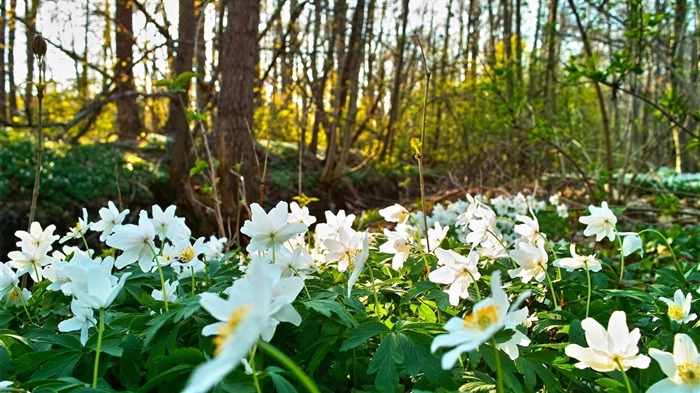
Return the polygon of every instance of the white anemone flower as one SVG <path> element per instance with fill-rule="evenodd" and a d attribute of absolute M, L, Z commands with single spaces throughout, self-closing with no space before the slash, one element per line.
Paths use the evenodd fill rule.
<path fill-rule="evenodd" d="M 123 287 L 126 279 L 131 275 L 131 272 L 124 273 L 115 284 L 112 275 L 106 272 L 97 265 L 93 268 L 89 269 L 86 289 L 77 285 L 71 288 L 72 295 L 84 306 L 90 307 L 94 309 L 105 309 L 109 307 Z"/>
<path fill-rule="evenodd" d="M 15 273 L 8 265 L 4 263 L 0 263 L 0 298 L 19 284 L 19 278 Z"/>
<path fill-rule="evenodd" d="M 663 301 L 668 307 L 668 316 L 674 321 L 680 324 L 688 323 L 697 319 L 697 314 L 691 312 L 692 294 L 690 293 L 684 295 L 681 289 L 677 289 L 674 294 L 674 300 L 664 297 L 660 297 L 659 300 Z"/>
<path fill-rule="evenodd" d="M 99 240 L 104 242 L 111 233 L 115 227 L 122 225 L 123 221 L 130 211 L 129 209 L 120 212 L 112 201 L 108 201 L 108 207 L 104 207 L 99 210 L 100 220 L 96 222 L 92 225 L 91 230 L 97 232 L 101 232 Z"/>
<path fill-rule="evenodd" d="M 410 216 L 410 212 L 402 206 L 398 204 L 393 205 L 379 210 L 379 214 L 388 222 L 395 222 L 399 224 L 403 224 L 406 223 Z"/>
<path fill-rule="evenodd" d="M 326 239 L 324 243 L 325 245 L 330 251 L 324 259 L 329 263 L 337 261 L 338 263 L 338 271 L 343 272 L 347 270 L 353 262 L 356 255 L 362 252 L 363 248 L 363 243 L 365 236 L 363 232 L 357 232 L 350 228 L 341 227 L 339 232 L 338 239 Z"/>
<path fill-rule="evenodd" d="M 587 269 L 592 272 L 597 272 L 601 270 L 602 266 L 600 260 L 596 259 L 596 254 L 590 255 L 580 255 L 576 253 L 576 245 L 572 243 L 570 247 L 571 258 L 562 258 L 558 259 L 553 262 L 554 266 L 563 268 L 568 271 L 572 271 L 578 269 Z"/>
<path fill-rule="evenodd" d="M 477 208 L 472 219 L 468 222 L 468 227 L 471 231 L 466 237 L 466 243 L 472 244 L 473 247 L 481 244 L 486 241 L 490 237 L 492 237 L 497 225 L 497 218 L 493 210 L 485 206 Z"/>
<path fill-rule="evenodd" d="M 448 226 L 442 227 L 440 223 L 436 221 L 434 224 L 433 228 L 429 228 L 427 232 L 427 239 L 425 238 L 421 239 L 421 244 L 424 249 L 431 251 L 440 246 L 445 237 L 446 237 L 450 227 Z"/>
<path fill-rule="evenodd" d="M 13 251 L 8 253 L 9 260 L 8 265 L 15 269 L 19 277 L 28 273 L 34 282 L 39 282 L 43 280 L 43 268 L 52 263 L 53 258 L 47 254 L 50 249 L 50 243 L 46 242 L 42 243 L 37 247 L 30 243 L 22 241 L 21 251 Z"/>
<path fill-rule="evenodd" d="M 84 208 L 82 209 L 83 217 L 79 218 L 74 227 L 70 228 L 69 232 L 62 238 L 59 241 L 61 244 L 69 240 L 83 237 L 91 227 L 92 227 L 93 223 L 89 222 L 87 210 Z"/>
<path fill-rule="evenodd" d="M 510 255 L 519 268 L 507 270 L 511 278 L 520 277 L 523 282 L 528 283 L 533 277 L 536 281 L 541 282 L 545 279 L 548 259 L 548 256 L 544 247 L 544 241 L 539 241 L 536 246 L 525 242 L 518 243 L 518 249 L 511 251 Z"/>
<path fill-rule="evenodd" d="M 457 306 L 460 298 L 465 299 L 469 297 L 468 287 L 481 277 L 478 268 L 479 255 L 475 252 L 470 252 L 466 257 L 455 252 L 455 251 L 438 248 L 435 251 L 440 267 L 430 272 L 428 276 L 429 281 L 441 284 L 450 284 L 449 289 L 445 291 L 449 296 L 449 301 L 452 306 Z"/>
<path fill-rule="evenodd" d="M 362 271 L 369 256 L 369 233 L 365 231 L 362 235 L 362 246 L 361 251 L 355 254 L 354 259 L 350 266 L 352 272 L 349 278 L 348 283 L 348 290 L 347 294 L 349 298 L 351 295 L 352 289 Z"/>
<path fill-rule="evenodd" d="M 281 268 L 262 260 L 254 260 L 243 278 L 236 280 L 227 292 L 229 298 L 223 299 L 212 293 L 204 293 L 200 295 L 200 305 L 218 321 L 203 328 L 202 332 L 204 336 L 216 336 L 213 341 L 215 346 L 213 358 L 195 369 L 183 393 L 204 393 L 220 381 L 241 362 L 260 337 L 267 342 L 271 339 L 277 324 L 286 321 L 298 325 L 302 319 L 291 304 L 303 287 L 303 281 L 297 277 L 280 279 Z"/>
<path fill-rule="evenodd" d="M 38 222 L 31 223 L 29 231 L 16 231 L 14 235 L 21 239 L 21 241 L 17 243 L 17 247 L 21 247 L 22 242 L 29 243 L 37 247 L 44 243 L 52 244 L 61 237 L 53 234 L 56 228 L 56 225 L 49 225 L 44 230 Z"/>
<path fill-rule="evenodd" d="M 532 214 L 532 218 L 524 215 L 516 214 L 516 219 L 522 223 L 514 226 L 514 231 L 518 234 L 524 238 L 531 244 L 536 244 L 540 238 L 540 231 L 539 224 L 537 218 L 531 210 L 530 211 L 531 216 Z"/>
<path fill-rule="evenodd" d="M 323 244 L 326 239 L 337 239 L 341 228 L 345 228 L 347 230 L 352 228 L 352 225 L 356 216 L 353 214 L 346 215 L 345 211 L 341 209 L 337 214 L 334 214 L 330 211 L 325 211 L 326 223 L 317 224 L 315 234 L 318 240 L 316 243 Z"/>
<path fill-rule="evenodd" d="M 259 204 L 255 203 L 251 204 L 252 215 L 251 220 L 246 220 L 240 232 L 252 238 L 246 249 L 249 253 L 256 251 L 264 251 L 281 245 L 285 242 L 298 234 L 306 232 L 309 228 L 301 223 L 288 223 L 289 217 L 288 204 L 282 200 L 267 214 Z"/>
<path fill-rule="evenodd" d="M 317 218 L 311 215 L 307 206 L 302 207 L 296 202 L 291 202 L 289 205 L 290 212 L 289 214 L 288 223 L 300 223 L 305 225 L 309 227 L 317 222 Z"/>
<path fill-rule="evenodd" d="M 689 336 L 685 334 L 675 334 L 673 354 L 653 348 L 649 350 L 650 356 L 657 361 L 667 378 L 659 381 L 650 387 L 646 393 L 695 393 L 700 392 L 700 355 L 695 344 Z"/>
<path fill-rule="evenodd" d="M 579 222 L 588 226 L 583 232 L 584 236 L 590 236 L 595 235 L 597 243 L 607 236 L 610 241 L 615 241 L 615 227 L 617 222 L 617 218 L 609 208 L 607 202 L 603 201 L 601 207 L 589 206 L 590 215 L 580 217 Z"/>
<path fill-rule="evenodd" d="M 96 326 L 97 321 L 94 317 L 94 312 L 92 308 L 81 305 L 75 298 L 71 303 L 71 310 L 73 317 L 59 323 L 57 327 L 60 332 L 80 331 L 80 343 L 84 346 L 88 339 L 88 332 L 90 328 Z"/>
<path fill-rule="evenodd" d="M 639 349 L 637 345 L 641 337 L 640 330 L 636 328 L 630 332 L 628 328 L 625 311 L 615 311 L 610 318 L 607 330 L 593 318 L 586 318 L 581 322 L 589 348 L 584 348 L 577 344 L 570 344 L 565 349 L 565 353 L 568 357 L 580 360 L 575 366 L 580 369 L 590 368 L 600 372 L 608 372 L 621 369 L 625 371 L 632 367 L 646 370 L 650 363 L 649 356 L 639 354 Z"/>
<path fill-rule="evenodd" d="M 442 358 L 442 368 L 446 370 L 452 368 L 461 354 L 474 350 L 492 337 L 504 327 L 516 324 L 512 320 L 520 321 L 520 315 L 514 311 L 530 293 L 529 291 L 522 293 L 514 303 L 511 305 L 505 292 L 501 287 L 500 271 L 495 271 L 491 277 L 492 295 L 474 305 L 471 314 L 466 315 L 462 318 L 456 317 L 451 318 L 445 325 L 445 330 L 449 333 L 436 336 L 431 345 L 431 351 L 433 352 L 442 347 L 455 347 L 444 354 Z"/>
<path fill-rule="evenodd" d="M 176 206 L 171 204 L 164 212 L 157 204 L 152 207 L 152 219 L 150 219 L 156 234 L 160 240 L 168 239 L 174 243 L 178 243 L 185 240 L 190 239 L 191 231 L 185 223 L 185 218 L 175 216 Z"/>
<path fill-rule="evenodd" d="M 408 229 L 405 225 L 397 225 L 396 232 L 385 228 L 383 232 L 387 236 L 387 241 L 379 246 L 379 250 L 380 252 L 394 255 L 392 259 L 392 269 L 397 271 L 402 268 L 405 262 L 409 257 L 411 249 L 411 235 Z"/>
<path fill-rule="evenodd" d="M 165 289 L 167 297 L 168 302 L 175 302 L 177 299 L 177 288 L 180 282 L 176 281 L 171 283 L 169 279 L 165 281 Z M 158 301 L 163 301 L 164 298 L 162 290 L 154 289 L 151 294 L 154 299 Z"/>
<path fill-rule="evenodd" d="M 129 224 L 114 228 L 113 233 L 106 239 L 106 244 L 124 252 L 116 258 L 115 266 L 119 269 L 138 261 L 139 266 L 143 272 L 148 272 L 151 268 L 154 262 L 154 254 L 155 246 L 154 242 L 155 234 L 155 229 L 152 223 L 149 219 L 146 211 L 141 211 L 139 217 L 139 225 Z"/>
<path fill-rule="evenodd" d="M 623 236 L 622 249 L 623 256 L 627 256 L 633 253 L 638 250 L 640 250 L 640 253 L 643 257 L 643 245 L 642 241 L 640 237 L 637 233 L 631 232 L 623 232 L 619 235 Z"/>

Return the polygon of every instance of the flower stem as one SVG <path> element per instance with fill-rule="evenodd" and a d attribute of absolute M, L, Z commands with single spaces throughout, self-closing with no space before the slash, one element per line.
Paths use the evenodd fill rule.
<path fill-rule="evenodd" d="M 645 232 L 649 232 L 653 233 L 657 235 L 662 239 L 669 250 L 672 257 L 674 261 L 675 266 L 679 273 L 685 277 L 682 269 L 673 249 L 668 241 L 668 239 L 663 234 L 658 231 L 651 228 L 647 228 L 639 232 L 638 235 L 640 235 Z"/>
<path fill-rule="evenodd" d="M 621 373 L 628 393 L 632 393 L 632 390 L 630 382 L 628 377 L 626 373 L 619 360 L 615 360 Z"/>
<path fill-rule="evenodd" d="M 545 266 L 540 266 L 543 268 L 548 284 L 550 288 L 551 295 L 554 303 L 555 310 L 556 310 L 560 309 L 553 286 L 550 276 Z"/>
<path fill-rule="evenodd" d="M 501 361 L 498 347 L 496 342 L 492 337 L 491 341 L 494 351 L 495 363 L 496 367 L 497 393 L 503 393 L 505 392 L 503 384 L 502 371 Z"/>
<path fill-rule="evenodd" d="M 622 283 L 624 272 L 624 268 L 625 266 L 623 249 L 622 240 L 620 235 L 615 228 L 616 239 L 617 237 L 620 253 L 620 273 L 618 285 Z"/>
<path fill-rule="evenodd" d="M 588 291 L 587 297 L 586 312 L 585 316 L 588 318 L 590 305 L 592 288 L 590 271 L 589 270 L 587 264 L 585 267 L 587 277 Z"/>
<path fill-rule="evenodd" d="M 517 268 L 518 266 L 514 259 L 510 256 L 510 253 L 508 249 L 503 243 L 499 237 L 493 232 L 490 230 L 485 231 L 492 236 L 493 236 L 505 251 L 512 263 L 514 268 Z"/>
<path fill-rule="evenodd" d="M 99 362 L 101 350 L 102 340 L 104 329 L 104 309 L 100 308 L 99 312 L 100 312 L 99 318 L 100 318 L 99 326 L 98 331 L 98 338 L 94 365 L 93 376 L 92 388 L 95 389 L 97 385 L 97 381 L 99 366 Z"/>
<path fill-rule="evenodd" d="M 254 382 L 254 384 L 257 393 L 262 393 L 262 392 L 257 375 L 257 374 L 255 366 L 255 354 L 257 350 L 257 345 L 252 348 L 252 349 L 250 353 L 250 358 L 249 362 L 252 370 L 252 374 Z"/>
<path fill-rule="evenodd" d="M 29 320 L 29 321 L 32 325 L 36 325 L 33 321 L 27 307 L 27 303 L 22 295 L 22 291 L 20 287 L 16 286 L 11 290 L 15 291 L 19 291 L 19 295 L 22 303 L 22 305 Z"/>
<path fill-rule="evenodd" d="M 192 266 L 190 266 L 191 274 L 191 284 L 192 288 L 191 289 L 191 294 L 193 298 L 195 295 L 195 283 L 196 285 L 195 278 L 195 274 L 194 267 Z"/>
<path fill-rule="evenodd" d="M 153 246 L 149 242 L 149 247 L 153 254 L 156 262 L 160 280 L 162 293 L 163 295 L 164 308 L 166 312 L 169 310 L 168 303 L 168 298 L 166 289 L 165 282 L 161 266 L 158 256 Z"/>
<path fill-rule="evenodd" d="M 261 340 L 257 343 L 262 349 L 289 369 L 306 389 L 309 393 L 320 393 L 319 389 L 307 374 L 291 359 L 288 356 L 272 345 Z"/>
<path fill-rule="evenodd" d="M 380 315 L 380 310 L 377 292 L 376 285 L 372 269 L 369 265 L 366 265 L 370 275 L 370 277 L 372 281 L 372 286 L 375 304 L 375 312 L 377 319 L 380 323 L 382 323 Z"/>
<path fill-rule="evenodd" d="M 88 258 L 92 258 L 91 254 L 90 253 L 90 249 L 86 239 L 84 233 L 81 232 L 81 238 L 86 248 L 86 251 Z"/>

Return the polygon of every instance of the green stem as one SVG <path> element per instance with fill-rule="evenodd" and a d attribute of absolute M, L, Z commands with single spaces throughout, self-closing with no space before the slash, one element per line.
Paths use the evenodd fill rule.
<path fill-rule="evenodd" d="M 90 253 L 90 249 L 86 239 L 84 235 L 81 230 L 81 235 L 80 235 L 84 245 L 85 245 L 86 249 L 86 252 L 88 256 L 88 258 L 92 258 Z"/>
<path fill-rule="evenodd" d="M 169 309 L 168 304 L 167 294 L 164 277 L 158 255 L 155 250 L 154 246 L 149 243 L 148 245 L 152 252 L 157 265 L 157 268 L 159 275 L 163 297 L 164 307 L 166 313 Z"/>
<path fill-rule="evenodd" d="M 559 310 L 560 309 L 553 286 L 553 285 L 548 272 L 545 265 L 541 265 L 544 271 L 550 290 L 554 304 L 555 310 Z"/>
<path fill-rule="evenodd" d="M 252 370 L 252 374 L 254 382 L 254 384 L 257 393 L 262 393 L 262 392 L 257 375 L 256 369 L 255 366 L 255 354 L 257 350 L 257 345 L 252 348 L 252 349 L 250 353 L 250 360 L 249 362 Z"/>
<path fill-rule="evenodd" d="M 515 261 L 510 255 L 510 253 L 508 249 L 503 243 L 499 237 L 495 235 L 495 233 L 490 230 L 487 230 L 487 233 L 494 237 L 501 246 L 505 251 L 512 263 L 514 268 L 518 268 L 518 264 Z"/>
<path fill-rule="evenodd" d="M 263 350 L 281 363 L 293 373 L 298 380 L 306 389 L 309 393 L 320 393 L 319 389 L 307 374 L 291 359 L 285 354 L 275 347 L 268 343 L 261 340 L 257 343 Z"/>
<path fill-rule="evenodd" d="M 193 298 L 195 295 L 195 274 L 194 267 L 190 266 L 191 274 L 191 287 L 192 285 L 191 294 Z"/>
<path fill-rule="evenodd" d="M 620 253 L 620 273 L 618 285 L 622 283 L 624 272 L 625 263 L 624 260 L 624 254 L 622 249 L 623 247 L 622 243 L 622 239 L 618 231 L 615 228 L 616 239 L 617 237 Z"/>
<path fill-rule="evenodd" d="M 473 283 L 475 287 L 475 291 L 477 296 L 478 301 L 480 301 L 482 300 L 482 296 L 480 292 L 480 288 L 479 288 L 477 280 L 475 280 L 474 276 L 470 273 L 472 272 L 467 271 L 467 272 L 471 278 Z"/>
<path fill-rule="evenodd" d="M 647 232 L 653 233 L 657 235 L 662 239 L 669 250 L 674 261 L 675 266 L 679 273 L 684 276 L 683 270 L 682 269 L 673 249 L 668 241 L 668 239 L 663 234 L 658 231 L 651 228 L 647 228 L 639 232 L 638 235 L 641 235 L 642 233 Z"/>
<path fill-rule="evenodd" d="M 369 265 L 366 265 L 367 268 L 369 272 L 372 283 L 373 292 L 375 304 L 375 312 L 377 319 L 381 324 L 382 322 L 380 316 L 380 309 L 377 292 L 375 281 L 372 269 Z"/>
<path fill-rule="evenodd" d="M 631 385 L 629 379 L 626 373 L 619 360 L 615 360 L 621 373 L 628 393 L 632 393 L 632 390 Z"/>
<path fill-rule="evenodd" d="M 21 300 L 22 304 L 22 305 L 29 320 L 29 321 L 32 325 L 36 325 L 33 321 L 27 307 L 26 301 L 24 300 L 21 288 L 19 286 L 15 286 L 12 290 L 15 291 L 19 291 L 19 296 Z"/>
<path fill-rule="evenodd" d="M 588 291 L 587 297 L 586 312 L 585 317 L 588 318 L 590 305 L 592 288 L 590 271 L 589 270 L 587 264 L 585 267 L 587 277 Z"/>
<path fill-rule="evenodd" d="M 100 318 L 99 326 L 98 331 L 98 338 L 94 365 L 93 376 L 92 388 L 96 390 L 99 366 L 99 362 L 101 350 L 102 341 L 104 328 L 104 309 L 100 308 L 99 312 L 100 312 L 99 318 Z"/>
<path fill-rule="evenodd" d="M 496 367 L 497 393 L 503 393 L 505 392 L 503 384 L 502 371 L 501 361 L 498 347 L 496 342 L 492 337 L 491 342 L 494 349 L 494 354 Z"/>

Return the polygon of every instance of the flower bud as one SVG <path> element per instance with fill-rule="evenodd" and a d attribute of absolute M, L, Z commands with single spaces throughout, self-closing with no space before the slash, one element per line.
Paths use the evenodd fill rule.
<path fill-rule="evenodd" d="M 33 53 L 36 57 L 44 57 L 46 53 L 47 49 L 47 45 L 45 40 L 41 34 L 36 34 L 33 39 L 31 44 L 31 48 Z"/>

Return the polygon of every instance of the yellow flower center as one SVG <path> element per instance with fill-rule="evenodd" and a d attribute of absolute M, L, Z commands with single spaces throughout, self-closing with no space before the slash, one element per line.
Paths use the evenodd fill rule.
<path fill-rule="evenodd" d="M 677 366 L 677 370 L 679 378 L 685 383 L 696 383 L 700 382 L 700 364 L 696 363 L 684 363 Z"/>
<path fill-rule="evenodd" d="M 187 246 L 179 251 L 179 258 L 181 263 L 187 263 L 194 259 L 195 253 L 194 249 L 191 246 Z"/>
<path fill-rule="evenodd" d="M 16 304 L 22 303 L 22 292 L 19 287 L 14 287 L 9 293 L 9 299 L 11 303 Z"/>
<path fill-rule="evenodd" d="M 233 311 L 228 321 L 219 328 L 217 336 L 212 340 L 215 347 L 213 354 L 216 356 L 222 351 L 226 342 L 235 331 L 250 310 L 249 306 L 244 305 Z"/>
<path fill-rule="evenodd" d="M 498 314 L 497 316 L 498 307 L 495 305 L 490 305 L 464 317 L 464 322 L 463 326 L 467 329 L 475 329 L 483 331 L 498 321 Z"/>
<path fill-rule="evenodd" d="M 668 314 L 670 318 L 674 320 L 679 322 L 682 321 L 685 315 L 681 306 L 675 304 L 668 307 Z"/>

